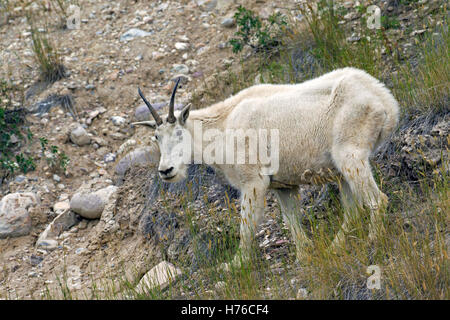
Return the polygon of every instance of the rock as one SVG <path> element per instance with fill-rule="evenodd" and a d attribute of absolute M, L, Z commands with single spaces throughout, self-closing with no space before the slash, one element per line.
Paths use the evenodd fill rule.
<path fill-rule="evenodd" d="M 103 161 L 106 163 L 114 162 L 116 159 L 116 154 L 114 153 L 107 153 L 104 157 Z"/>
<path fill-rule="evenodd" d="M 30 257 L 30 263 L 32 266 L 36 266 L 38 265 L 42 262 L 44 258 L 42 256 L 38 256 L 33 254 Z"/>
<path fill-rule="evenodd" d="M 203 72 L 199 71 L 196 72 L 192 74 L 192 77 L 196 78 L 200 78 L 204 76 Z"/>
<path fill-rule="evenodd" d="M 89 219 L 96 219 L 100 218 L 106 203 L 108 202 L 109 198 L 113 193 L 117 191 L 117 186 L 110 186 L 91 193 L 87 193 L 81 192 L 74 194 L 70 202 L 70 209 L 77 213 L 83 217 Z"/>
<path fill-rule="evenodd" d="M 146 121 L 151 119 L 150 112 L 148 108 L 145 104 L 138 106 L 135 111 L 135 119 L 138 121 Z"/>
<path fill-rule="evenodd" d="M 118 177 L 120 183 L 127 170 L 132 167 L 137 165 L 141 165 L 152 164 L 157 165 L 159 161 L 159 154 L 155 148 L 149 147 L 141 147 L 129 153 L 120 160 L 115 169 L 116 174 Z"/>
<path fill-rule="evenodd" d="M 361 38 L 360 36 L 355 33 L 354 33 L 349 37 L 348 36 L 347 41 L 350 42 L 356 42 L 360 40 Z"/>
<path fill-rule="evenodd" d="M 19 176 L 16 176 L 14 180 L 16 183 L 20 183 L 24 182 L 27 178 L 26 177 L 22 175 L 17 175 Z"/>
<path fill-rule="evenodd" d="M 54 238 L 57 238 L 62 232 L 67 230 L 79 222 L 78 218 L 75 213 L 67 209 L 59 214 L 47 227 L 40 235 L 36 243 L 37 247 L 47 248 L 52 248 L 52 249 L 57 247 L 58 243 Z"/>
<path fill-rule="evenodd" d="M 61 180 L 61 179 L 58 175 L 54 174 L 53 176 L 53 180 L 56 182 L 60 182 Z"/>
<path fill-rule="evenodd" d="M 125 124 L 126 123 L 126 119 L 122 117 L 118 116 L 112 116 L 111 119 L 112 123 L 116 126 L 121 126 Z"/>
<path fill-rule="evenodd" d="M 300 288 L 297 293 L 297 299 L 306 299 L 308 296 L 308 291 L 304 288 Z"/>
<path fill-rule="evenodd" d="M 70 202 L 68 200 L 64 201 L 58 202 L 53 205 L 53 211 L 57 213 L 62 213 L 60 212 L 65 211 L 70 209 Z"/>
<path fill-rule="evenodd" d="M 26 193 L 15 193 L 9 194 L 3 197 L 0 202 L 0 238 L 13 237 L 17 237 L 29 234 L 31 230 L 31 220 L 28 209 L 39 204 L 39 199 L 35 193 L 28 192 Z"/>
<path fill-rule="evenodd" d="M 58 247 L 58 243 L 56 240 L 46 239 L 36 243 L 36 245 L 39 249 L 40 248 L 47 250 L 53 250 L 57 248 Z"/>
<path fill-rule="evenodd" d="M 182 274 L 181 270 L 177 268 L 170 263 L 166 261 L 162 261 L 143 276 L 136 288 L 136 291 L 139 292 L 144 293 L 158 287 L 162 290 L 166 288 L 169 284 L 176 280 L 177 277 Z"/>
<path fill-rule="evenodd" d="M 235 25 L 235 21 L 234 18 L 230 18 L 230 17 L 228 18 L 224 18 L 221 23 L 221 26 L 226 28 L 230 28 L 234 26 Z"/>
<path fill-rule="evenodd" d="M 91 139 L 86 130 L 80 125 L 78 126 L 70 132 L 70 140 L 75 144 L 79 146 L 81 146 L 86 145 L 90 143 Z"/>
<path fill-rule="evenodd" d="M 189 44 L 184 42 L 176 42 L 175 44 L 175 48 L 180 51 L 185 51 L 189 49 Z"/>
<path fill-rule="evenodd" d="M 149 32 L 147 32 L 140 29 L 135 28 L 131 28 L 133 29 L 130 29 L 120 36 L 120 41 L 129 41 L 134 39 L 138 37 L 144 37 L 149 36 L 153 33 Z"/>
<path fill-rule="evenodd" d="M 174 73 L 178 74 L 187 75 L 189 72 L 190 71 L 188 67 L 184 64 L 174 64 L 171 69 L 171 72 Z"/>

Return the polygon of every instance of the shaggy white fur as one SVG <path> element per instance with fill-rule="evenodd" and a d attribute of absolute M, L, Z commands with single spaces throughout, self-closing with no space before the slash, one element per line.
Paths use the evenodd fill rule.
<path fill-rule="evenodd" d="M 351 209 L 356 205 L 365 206 L 371 210 L 370 239 L 376 236 L 382 214 L 381 207 L 387 202 L 387 198 L 378 188 L 373 177 L 369 163 L 369 156 L 394 130 L 398 122 L 399 111 L 397 102 L 388 89 L 379 81 L 362 70 L 351 68 L 339 69 L 303 83 L 291 85 L 278 85 L 264 84 L 250 87 L 223 101 L 206 108 L 189 112 L 189 107 L 175 113 L 176 123 L 169 123 L 165 116 L 163 123 L 157 127 L 153 121 L 137 123 L 156 127 L 155 134 L 159 137 L 158 143 L 161 153 L 160 172 L 174 174 L 166 181 L 176 181 L 185 176 L 186 166 L 173 155 L 173 146 L 179 139 L 179 131 L 186 130 L 194 137 L 192 154 L 205 146 L 194 134 L 194 122 L 201 121 L 203 131 L 214 128 L 224 131 L 228 129 L 279 129 L 279 171 L 271 176 L 263 174 L 263 165 L 259 162 L 255 164 L 212 164 L 215 168 L 222 171 L 232 185 L 241 190 L 241 248 L 245 254 L 250 247 L 256 228 L 262 219 L 266 192 L 269 188 L 274 189 L 280 202 L 285 221 L 291 230 L 297 246 L 298 257 L 301 258 L 304 247 L 310 242 L 298 221 L 299 211 L 295 202 L 299 184 L 321 184 L 333 181 L 339 181 L 342 202 L 347 210 L 344 223 L 333 244 L 336 248 L 342 245 Z"/>

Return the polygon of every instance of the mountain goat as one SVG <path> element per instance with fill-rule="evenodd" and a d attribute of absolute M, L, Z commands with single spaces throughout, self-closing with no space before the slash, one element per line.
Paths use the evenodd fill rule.
<path fill-rule="evenodd" d="M 221 171 L 232 185 L 241 191 L 240 249 L 244 255 L 249 252 L 256 228 L 262 219 L 266 190 L 273 189 L 279 201 L 285 223 L 289 227 L 296 245 L 298 258 L 303 258 L 304 249 L 310 242 L 298 219 L 299 213 L 296 209 L 296 200 L 299 184 L 321 184 L 338 180 L 342 204 L 345 209 L 343 225 L 332 244 L 336 248 L 343 244 L 352 206 L 358 205 L 367 207 L 370 211 L 369 238 L 374 239 L 380 226 L 383 206 L 387 203 L 387 197 L 379 190 L 373 177 L 369 163 L 369 156 L 394 130 L 398 122 L 398 104 L 388 89 L 380 82 L 362 70 L 351 68 L 342 68 L 300 84 L 286 85 L 261 84 L 253 86 L 207 108 L 190 111 L 190 105 L 174 113 L 174 100 L 178 82 L 174 87 L 167 116 L 162 117 L 155 111 L 139 89 L 139 94 L 150 110 L 155 120 L 134 123 L 156 129 L 154 138 L 160 149 L 159 175 L 164 181 L 175 182 L 185 177 L 188 164 L 194 162 L 195 155 L 204 153 L 208 147 L 204 145 L 206 138 L 201 134 L 211 129 L 223 138 L 235 130 L 277 130 L 279 137 L 276 147 L 271 141 L 267 147 L 268 152 L 277 153 L 278 167 L 275 172 L 267 172 L 267 165 L 258 160 L 254 163 L 209 163 L 216 169 Z M 183 154 L 177 146 L 186 142 L 186 136 L 193 140 Z M 246 136 L 245 146 L 250 147 L 250 139 Z M 222 152 L 216 148 L 215 153 Z M 250 151 L 246 160 L 252 155 Z"/>

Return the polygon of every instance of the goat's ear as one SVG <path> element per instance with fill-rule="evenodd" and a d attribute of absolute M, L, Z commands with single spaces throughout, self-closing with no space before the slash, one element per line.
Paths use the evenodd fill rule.
<path fill-rule="evenodd" d="M 143 121 L 141 122 L 137 122 L 131 123 L 132 126 L 139 125 L 144 125 L 152 128 L 156 128 L 157 126 L 156 122 L 154 121 Z"/>
<path fill-rule="evenodd" d="M 184 125 L 189 116 L 189 111 L 191 106 L 190 102 L 188 105 L 181 110 L 180 114 L 178 120 L 179 118 L 179 123 L 182 125 Z"/>

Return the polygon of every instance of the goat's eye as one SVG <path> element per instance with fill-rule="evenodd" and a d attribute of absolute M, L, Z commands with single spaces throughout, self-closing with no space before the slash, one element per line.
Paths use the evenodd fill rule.
<path fill-rule="evenodd" d="M 158 140 L 159 140 L 159 136 L 157 135 L 155 135 L 155 139 Z"/>

